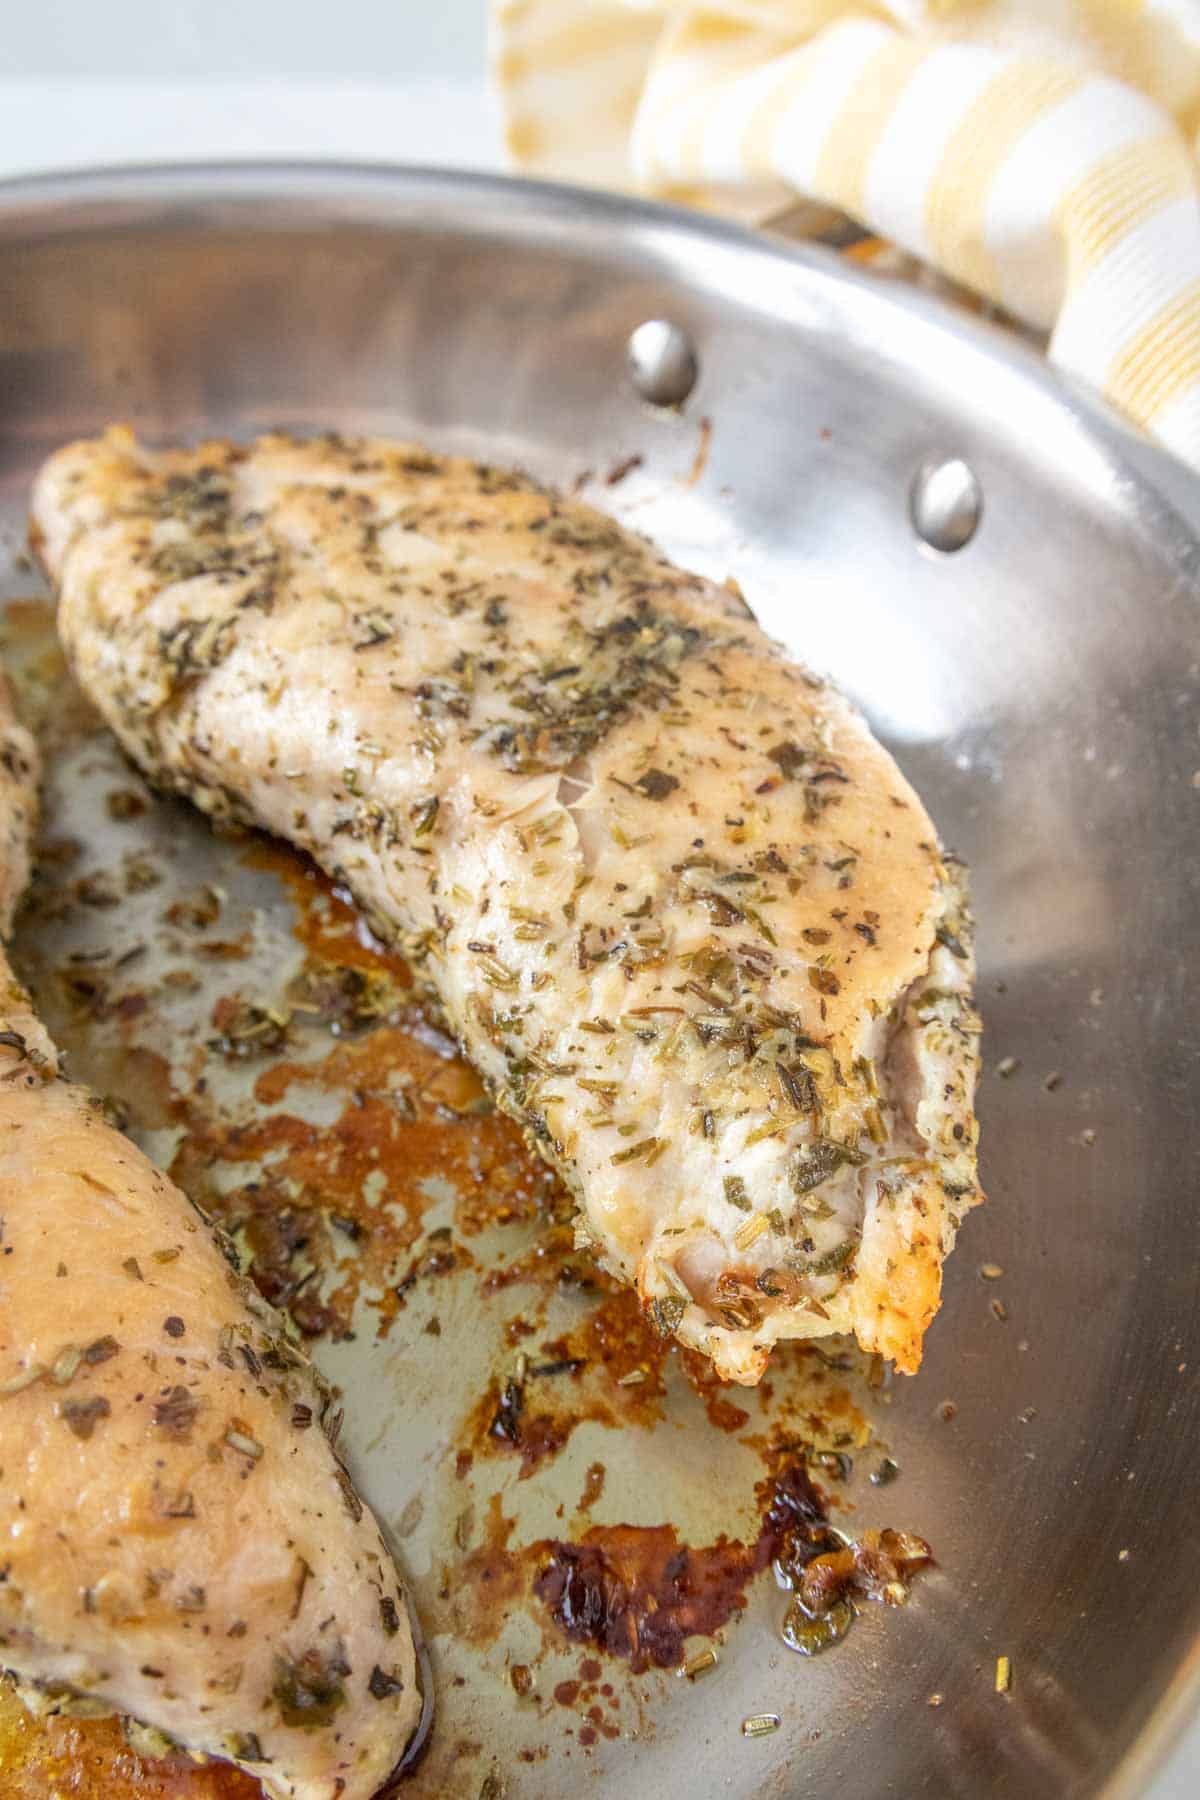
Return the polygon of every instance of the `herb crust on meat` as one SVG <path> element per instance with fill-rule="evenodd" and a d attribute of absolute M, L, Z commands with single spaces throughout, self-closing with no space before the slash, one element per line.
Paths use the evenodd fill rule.
<path fill-rule="evenodd" d="M 941 1267 L 965 1211 L 978 1201 L 973 1103 L 978 1035 L 965 870 L 944 852 L 918 797 L 849 703 L 763 635 L 736 592 L 682 571 L 610 518 L 509 471 L 384 440 L 282 436 L 156 453 L 119 428 L 53 456 L 36 484 L 34 538 L 58 589 L 60 630 L 77 677 L 140 766 L 214 816 L 258 824 L 292 840 L 350 886 L 376 928 L 398 936 L 418 961 L 467 1052 L 577 1198 L 579 1240 L 636 1289 L 662 1329 L 709 1356 L 723 1378 L 756 1382 L 776 1341 L 844 1332 L 911 1372 L 940 1299 Z"/>

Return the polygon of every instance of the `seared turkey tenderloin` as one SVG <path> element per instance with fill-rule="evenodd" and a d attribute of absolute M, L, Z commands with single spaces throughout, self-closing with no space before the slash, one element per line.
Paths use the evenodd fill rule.
<path fill-rule="evenodd" d="M 243 1765 L 275 1800 L 369 1800 L 404 1756 L 423 1705 L 404 1595 L 389 1552 L 325 1433 L 332 1422 L 328 1393 L 275 1314 L 231 1267 L 212 1232 L 180 1192 L 107 1122 L 96 1099 L 58 1077 L 56 1052 L 0 950 L 0 1664 L 35 1711 L 120 1712 L 137 1747 L 152 1754 L 173 1746 Z M 6 935 L 27 871 L 27 846 L 35 801 L 36 755 L 0 677 L 0 935 Z"/>
<path fill-rule="evenodd" d="M 757 1381 L 776 1340 L 845 1332 L 912 1372 L 940 1297 L 941 1265 L 976 1190 L 974 1105 L 978 1023 L 971 1009 L 972 956 L 962 868 L 944 855 L 919 799 L 850 704 L 765 637 L 735 592 L 681 571 L 609 518 L 508 471 L 385 441 L 280 437 L 157 453 L 116 429 L 54 455 L 37 481 L 33 535 L 59 591 L 59 628 L 77 676 L 136 761 L 164 788 L 188 794 L 211 815 L 255 822 L 301 846 L 351 887 L 379 929 L 396 933 L 421 965 L 468 1054 L 576 1194 L 581 1240 L 637 1289 L 658 1322 L 736 1381 Z"/>

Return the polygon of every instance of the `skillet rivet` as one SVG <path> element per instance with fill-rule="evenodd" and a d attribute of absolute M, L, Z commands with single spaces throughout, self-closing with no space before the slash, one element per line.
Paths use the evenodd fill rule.
<path fill-rule="evenodd" d="M 975 534 L 982 516 L 983 498 L 979 482 L 970 466 L 960 457 L 929 459 L 917 470 L 910 492 L 909 509 L 913 528 L 921 539 L 935 550 L 950 553 L 962 549 Z"/>
<path fill-rule="evenodd" d="M 681 328 L 668 320 L 652 319 L 644 322 L 632 332 L 627 344 L 627 367 L 632 384 L 643 399 L 657 406 L 678 408 L 688 398 L 697 380 L 699 367 L 695 351 L 690 338 Z"/>

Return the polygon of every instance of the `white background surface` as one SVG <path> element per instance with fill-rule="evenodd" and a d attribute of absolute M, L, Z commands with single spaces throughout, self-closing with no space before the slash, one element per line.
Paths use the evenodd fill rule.
<path fill-rule="evenodd" d="M 0 176 L 115 162 L 248 157 L 319 157 L 493 168 L 502 166 L 501 135 L 485 79 L 485 0 L 0 0 Z M 1200 1726 L 1146 1799 L 1200 1800 Z"/>
<path fill-rule="evenodd" d="M 323 157 L 499 167 L 500 134 L 485 82 L 485 0 L 27 0 L 0 0 L 0 176 L 110 162 L 242 157 Z"/>

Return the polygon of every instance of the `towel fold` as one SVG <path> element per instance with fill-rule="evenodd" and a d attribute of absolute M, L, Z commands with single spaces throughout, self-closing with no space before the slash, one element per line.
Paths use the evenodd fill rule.
<path fill-rule="evenodd" d="M 493 0 L 493 69 L 505 109 L 508 151 L 521 169 L 703 205 L 745 219 L 762 219 L 797 195 L 837 208 L 1049 336 L 1050 359 L 1096 387 L 1131 420 L 1200 471 L 1200 4 L 1193 0 L 802 0 Z"/>

